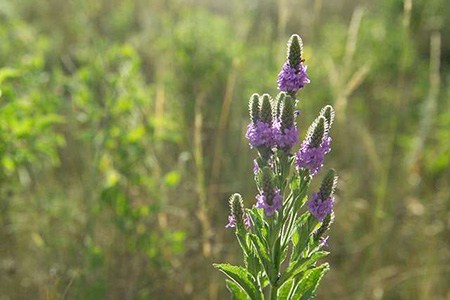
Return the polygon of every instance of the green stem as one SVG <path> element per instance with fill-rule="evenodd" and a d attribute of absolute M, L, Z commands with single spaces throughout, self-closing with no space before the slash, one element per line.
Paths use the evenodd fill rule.
<path fill-rule="evenodd" d="M 269 300 L 276 300 L 277 298 L 277 293 L 278 287 L 276 287 L 271 285 L 271 289 L 270 296 Z"/>

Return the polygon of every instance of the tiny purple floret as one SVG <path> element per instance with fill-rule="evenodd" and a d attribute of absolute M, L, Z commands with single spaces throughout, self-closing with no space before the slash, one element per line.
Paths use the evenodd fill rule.
<path fill-rule="evenodd" d="M 329 236 L 325 236 L 327 237 L 320 237 L 319 242 L 319 246 L 322 247 L 328 247 L 327 241 L 328 241 Z"/>
<path fill-rule="evenodd" d="M 225 227 L 228 228 L 234 228 L 236 225 L 236 220 L 234 216 L 233 215 L 229 215 L 228 218 L 228 222 Z"/>
<path fill-rule="evenodd" d="M 235 228 L 236 226 L 236 219 L 233 215 L 229 215 L 228 218 L 228 222 L 225 227 L 226 228 Z M 248 214 L 245 214 L 244 220 L 244 224 L 247 229 L 251 228 L 252 225 L 251 220 Z"/>
<path fill-rule="evenodd" d="M 250 218 L 249 214 L 246 214 L 244 220 L 244 224 L 247 229 L 251 228 L 252 226 L 251 218 Z"/>
<path fill-rule="evenodd" d="M 322 222 L 327 215 L 331 213 L 335 202 L 334 197 L 331 196 L 325 199 L 322 199 L 318 193 L 314 193 L 312 194 L 312 198 L 308 203 L 308 207 L 310 212 L 315 218 L 321 222 Z"/>
<path fill-rule="evenodd" d="M 256 159 L 254 159 L 253 162 L 253 172 L 255 176 L 259 171 L 259 166 Z"/>

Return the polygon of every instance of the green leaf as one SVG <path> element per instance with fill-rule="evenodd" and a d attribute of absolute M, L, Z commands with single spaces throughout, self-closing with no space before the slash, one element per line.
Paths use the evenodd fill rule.
<path fill-rule="evenodd" d="M 305 179 L 307 180 L 302 180 L 301 179 L 299 188 L 295 190 L 293 190 L 294 197 L 293 201 L 294 207 L 294 211 L 296 212 L 306 203 L 307 199 L 306 195 L 307 195 L 310 183 L 310 179 Z"/>
<path fill-rule="evenodd" d="M 307 271 L 296 287 L 293 295 L 293 299 L 309 300 L 315 297 L 318 286 L 325 273 L 330 269 L 328 263 L 325 263 L 320 266 L 314 268 Z"/>
<path fill-rule="evenodd" d="M 239 285 L 246 293 L 251 299 L 259 300 L 260 299 L 262 300 L 262 294 L 255 281 L 253 277 L 245 268 L 231 265 L 227 264 L 213 264 L 213 266 L 221 271 L 231 279 L 235 283 Z"/>
<path fill-rule="evenodd" d="M 255 252 L 255 251 L 252 246 L 251 248 L 251 243 L 252 243 L 248 234 L 247 234 L 245 238 L 245 244 L 250 246 L 245 248 L 247 249 L 243 249 L 244 251 L 244 258 L 246 267 L 249 272 L 250 272 L 256 279 L 258 274 L 261 269 L 261 267 L 259 259 Z M 239 237 L 238 235 L 238 239 L 239 241 Z M 242 246 L 241 244 L 241 248 L 243 248 Z"/>
<path fill-rule="evenodd" d="M 285 248 L 289 242 L 292 241 L 294 248 L 298 245 L 298 243 L 302 241 L 298 233 L 299 229 L 303 228 L 303 224 L 307 221 L 308 213 L 303 213 L 300 217 L 295 220 L 296 219 L 289 219 L 288 221 L 289 223 L 287 228 L 288 228 L 287 232 L 285 234 L 285 246 L 284 244 Z M 296 217 L 296 215 L 293 216 Z"/>
<path fill-rule="evenodd" d="M 287 281 L 279 288 L 278 293 L 278 300 L 290 300 L 291 298 L 289 296 L 293 288 L 294 283 L 294 279 L 291 279 Z"/>
<path fill-rule="evenodd" d="M 247 295 L 241 288 L 239 285 L 230 280 L 226 279 L 226 284 L 227 288 L 230 292 L 232 295 L 232 299 L 235 300 L 248 300 L 250 299 Z"/>
<path fill-rule="evenodd" d="M 298 221 L 295 226 L 296 228 L 293 241 L 295 241 L 298 243 L 294 243 L 294 249 L 290 260 L 298 260 L 300 256 L 305 249 L 308 245 L 310 240 L 311 235 L 319 224 L 315 219 L 309 212 L 305 212 L 297 221 Z"/>
<path fill-rule="evenodd" d="M 328 255 L 330 253 L 326 251 L 318 251 L 306 258 L 302 258 L 297 261 L 292 261 L 285 272 L 280 280 L 282 282 L 296 276 L 301 273 L 305 271 L 312 266 L 320 259 Z"/>
<path fill-rule="evenodd" d="M 253 245 L 256 251 L 256 253 L 260 261 L 263 266 L 267 276 L 272 283 L 276 280 L 276 276 L 274 268 L 269 255 L 267 249 L 256 235 L 250 233 L 250 237 Z"/>
<path fill-rule="evenodd" d="M 263 289 L 269 285 L 270 283 L 268 278 L 262 270 L 259 274 L 258 278 L 258 282 L 259 282 L 262 289 Z"/>
<path fill-rule="evenodd" d="M 254 208 L 254 209 L 247 210 L 249 214 L 256 234 L 262 242 L 266 245 L 268 245 L 266 241 L 268 232 L 267 225 L 262 216 L 259 212 L 258 209 Z"/>
<path fill-rule="evenodd" d="M 272 259 L 274 268 L 277 273 L 278 273 L 278 269 L 282 260 L 282 258 L 284 255 L 284 251 L 282 251 L 281 246 L 281 236 L 279 236 L 275 242 L 272 252 Z"/>

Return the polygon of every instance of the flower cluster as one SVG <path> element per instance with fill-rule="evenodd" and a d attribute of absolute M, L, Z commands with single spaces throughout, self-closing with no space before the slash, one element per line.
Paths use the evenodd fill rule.
<path fill-rule="evenodd" d="M 311 214 L 318 220 L 322 222 L 327 216 L 331 214 L 334 206 L 335 200 L 333 195 L 337 184 L 337 178 L 336 173 L 334 169 L 330 169 L 322 181 L 320 189 L 318 193 L 313 193 L 311 199 L 308 203 L 308 207 Z"/>
<path fill-rule="evenodd" d="M 274 131 L 272 127 L 272 124 L 261 121 L 257 121 L 256 123 L 250 123 L 246 132 L 246 136 L 249 140 L 250 147 L 253 148 L 263 147 L 272 148 L 275 144 Z"/>
<path fill-rule="evenodd" d="M 278 148 L 281 149 L 285 150 L 287 152 L 296 144 L 298 143 L 298 130 L 295 124 L 292 126 L 288 128 L 283 128 L 282 123 L 280 120 L 276 120 L 273 125 L 274 131 L 275 143 Z"/>
<path fill-rule="evenodd" d="M 297 35 L 293 35 L 290 39 L 288 43 L 287 61 L 283 66 L 278 76 L 278 80 L 277 81 L 279 90 L 286 92 L 295 94 L 299 90 L 303 88 L 306 84 L 311 83 L 309 79 L 306 72 L 308 67 L 304 65 L 303 52 L 303 44 L 301 38 Z"/>
<path fill-rule="evenodd" d="M 312 176 L 316 175 L 320 170 L 323 165 L 325 155 L 331 151 L 331 137 L 325 136 L 322 141 L 318 147 L 314 147 L 309 139 L 306 139 L 302 144 L 299 150 L 296 154 L 296 158 L 297 168 L 300 169 L 304 168 L 309 170 Z"/>
<path fill-rule="evenodd" d="M 275 189 L 268 193 L 266 194 L 263 190 L 261 193 L 256 196 L 257 202 L 255 207 L 264 209 L 264 211 L 267 216 L 271 216 L 277 211 L 281 210 L 282 206 L 282 196 L 279 189 Z"/>
<path fill-rule="evenodd" d="M 269 166 L 265 166 L 261 172 L 261 182 L 260 193 L 256 197 L 257 201 L 255 207 L 258 208 L 262 208 L 267 216 L 273 216 L 276 211 L 280 211 L 282 208 L 282 204 L 283 198 L 280 189 L 274 185 L 274 180 L 273 167 Z"/>
<path fill-rule="evenodd" d="M 287 152 L 298 142 L 298 131 L 295 120 L 299 113 L 295 108 L 295 100 L 284 93 L 280 93 L 275 101 L 266 94 L 261 97 L 255 98 L 253 95 L 250 101 L 250 113 L 252 120 L 247 128 L 246 137 L 249 141 L 250 148 L 256 148 L 262 152 L 271 152 L 273 148 L 281 149 Z"/>
<path fill-rule="evenodd" d="M 312 193 L 312 199 L 309 201 L 308 206 L 309 210 L 314 217 L 319 221 L 323 221 L 325 217 L 331 213 L 335 202 L 334 197 L 328 197 L 324 199 L 322 198 L 320 194 L 316 193 Z"/>
<path fill-rule="evenodd" d="M 307 68 L 302 62 L 295 66 L 292 66 L 287 63 L 285 63 L 282 68 L 278 76 L 278 86 L 279 90 L 287 92 L 296 92 L 301 89 L 307 84 L 311 82 L 306 74 Z"/>
<path fill-rule="evenodd" d="M 318 118 L 313 123 L 308 130 L 308 133 L 300 148 L 296 154 L 296 164 L 298 170 L 305 169 L 309 170 L 310 175 L 313 176 L 319 172 L 324 162 L 325 155 L 331 151 L 331 144 L 332 140 L 329 134 L 330 127 L 334 120 L 334 109 L 328 105 L 322 109 Z"/>
<path fill-rule="evenodd" d="M 251 227 L 251 221 L 248 214 L 244 212 L 244 207 L 242 197 L 240 194 L 236 193 L 230 197 L 229 202 L 230 210 L 230 214 L 228 217 L 228 224 L 224 227 L 229 228 L 233 228 L 237 226 L 240 224 L 244 225 L 247 229 Z"/>

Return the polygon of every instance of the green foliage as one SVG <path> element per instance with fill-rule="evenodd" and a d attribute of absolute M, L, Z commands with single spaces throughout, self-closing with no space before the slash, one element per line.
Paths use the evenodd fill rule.
<path fill-rule="evenodd" d="M 292 299 L 291 294 L 292 289 L 295 287 L 294 284 L 294 279 L 289 279 L 291 280 L 288 280 L 282 285 L 278 291 L 277 298 L 281 300 L 287 300 Z"/>
<path fill-rule="evenodd" d="M 247 294 L 250 298 L 255 300 L 262 299 L 262 295 L 255 280 L 251 274 L 244 268 L 227 264 L 214 264 L 214 266 L 228 276 L 231 280 L 242 288 Z"/>
<path fill-rule="evenodd" d="M 245 300 L 250 299 L 247 294 L 243 291 L 239 285 L 227 279 L 226 281 L 227 289 L 229 290 L 232 295 L 232 299 L 235 300 Z"/>
<path fill-rule="evenodd" d="M 315 297 L 317 288 L 321 280 L 324 275 L 329 269 L 327 262 L 319 267 L 313 268 L 307 271 L 304 276 L 300 281 L 292 294 L 292 299 L 299 299 L 306 300 L 311 299 Z"/>

